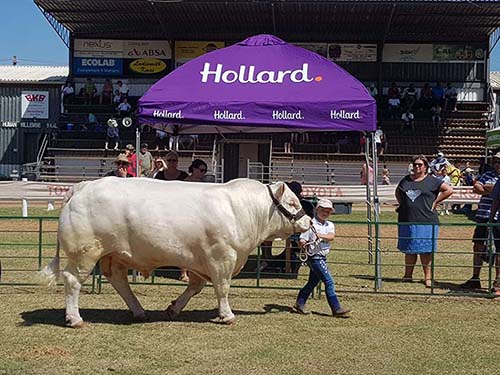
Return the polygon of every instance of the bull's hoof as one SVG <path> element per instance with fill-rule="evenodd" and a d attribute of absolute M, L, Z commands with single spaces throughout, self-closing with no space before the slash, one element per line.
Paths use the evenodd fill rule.
<path fill-rule="evenodd" d="M 234 315 L 231 317 L 219 317 L 215 319 L 212 320 L 213 322 L 217 324 L 232 325 L 236 323 L 236 319 Z"/>
<path fill-rule="evenodd" d="M 66 326 L 70 328 L 79 329 L 84 328 L 88 326 L 88 323 L 87 323 L 82 320 L 78 320 L 80 321 L 73 322 L 69 320 L 66 320 Z"/>
<path fill-rule="evenodd" d="M 165 312 L 166 319 L 168 320 L 172 320 L 176 318 L 179 314 L 179 312 L 174 309 L 174 303 L 171 303 L 173 304 L 169 305 Z"/>

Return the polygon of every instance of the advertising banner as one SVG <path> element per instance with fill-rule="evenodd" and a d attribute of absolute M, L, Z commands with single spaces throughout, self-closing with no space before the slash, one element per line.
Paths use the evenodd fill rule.
<path fill-rule="evenodd" d="M 175 41 L 175 66 L 176 68 L 193 59 L 211 51 L 225 47 L 225 42 L 205 41 Z"/>
<path fill-rule="evenodd" d="M 490 130 L 486 131 L 486 147 L 489 148 L 496 148 L 500 147 L 500 128 Z"/>
<path fill-rule="evenodd" d="M 75 75 L 86 76 L 119 76 L 123 75 L 123 59 L 119 58 L 111 58 L 79 57 L 75 57 L 73 60 L 73 71 Z"/>
<path fill-rule="evenodd" d="M 328 44 L 328 58 L 333 61 L 346 62 L 377 62 L 377 44 Z"/>
<path fill-rule="evenodd" d="M 326 43 L 291 43 L 297 46 L 308 50 L 316 53 L 324 57 L 327 57 L 327 52 L 328 44 Z"/>
<path fill-rule="evenodd" d="M 91 57 L 100 58 L 104 57 L 115 58 L 123 58 L 124 41 L 120 40 L 91 39 L 90 39 L 74 39 L 74 57 Z"/>
<path fill-rule="evenodd" d="M 22 119 L 49 119 L 49 91 L 22 91 Z"/>
<path fill-rule="evenodd" d="M 426 63 L 432 62 L 433 58 L 433 44 L 387 44 L 383 46 L 382 58 L 383 62 L 409 62 L 407 63 L 420 62 Z"/>
<path fill-rule="evenodd" d="M 75 39 L 74 44 L 73 70 L 75 75 L 80 76 L 153 76 L 162 76 L 166 74 L 171 70 L 172 64 L 172 49 L 169 41 L 122 40 L 113 40 Z"/>
<path fill-rule="evenodd" d="M 483 48 L 479 46 L 467 45 L 457 45 L 435 44 L 433 47 L 433 59 L 436 61 L 484 61 L 485 56 L 485 52 Z"/>

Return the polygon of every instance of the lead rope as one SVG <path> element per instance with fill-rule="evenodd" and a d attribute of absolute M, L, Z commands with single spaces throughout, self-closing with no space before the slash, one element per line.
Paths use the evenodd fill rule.
<path fill-rule="evenodd" d="M 311 229 L 314 234 L 316 238 L 313 240 L 305 243 L 305 245 L 300 247 L 299 254 L 299 259 L 302 263 L 302 265 L 306 265 L 308 258 L 313 256 L 314 254 L 312 250 L 315 246 L 321 242 L 321 240 L 318 235 L 317 232 L 316 228 L 312 224 Z"/>

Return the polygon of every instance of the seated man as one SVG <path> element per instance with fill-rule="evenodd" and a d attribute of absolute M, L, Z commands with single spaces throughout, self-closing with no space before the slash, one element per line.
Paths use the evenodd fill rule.
<path fill-rule="evenodd" d="M 130 115 L 130 112 L 132 108 L 130 104 L 128 103 L 128 99 L 126 98 L 124 98 L 122 102 L 118 105 L 117 109 L 120 117 L 125 117 Z"/>
<path fill-rule="evenodd" d="M 400 98 L 400 91 L 395 82 L 392 82 L 391 86 L 388 90 L 388 107 L 391 120 L 392 119 L 396 119 L 397 117 L 400 112 L 400 107 L 401 103 Z"/>
<path fill-rule="evenodd" d="M 457 104 L 458 92 L 456 88 L 451 86 L 451 83 L 447 83 L 447 88 L 446 88 L 444 93 L 445 99 L 445 111 L 457 111 L 456 104 Z"/>
<path fill-rule="evenodd" d="M 406 129 L 411 128 L 411 133 L 415 135 L 414 121 L 414 117 L 413 113 L 411 113 L 409 107 L 403 114 L 401 118 L 402 120 L 400 131 L 402 134 L 406 132 Z"/>

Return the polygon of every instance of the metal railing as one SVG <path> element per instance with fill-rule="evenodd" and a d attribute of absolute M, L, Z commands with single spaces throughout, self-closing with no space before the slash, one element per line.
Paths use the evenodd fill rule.
<path fill-rule="evenodd" d="M 370 262 L 367 257 L 369 239 L 363 229 L 368 225 L 366 221 L 336 221 L 336 238 L 333 242 L 328 262 L 339 292 L 420 295 L 495 297 L 499 295 L 493 290 L 495 275 L 493 239 L 491 235 L 484 239 L 486 246 L 484 253 L 483 282 L 481 289 L 467 290 L 462 288 L 461 284 L 470 278 L 473 268 L 473 257 L 471 239 L 475 223 L 448 223 L 439 225 L 438 249 L 432 253 L 431 270 L 431 285 L 427 287 L 419 281 L 423 276 L 420 265 L 415 266 L 413 283 L 402 282 L 401 278 L 404 272 L 404 256 L 397 248 L 398 239 L 396 222 L 371 221 L 376 228 L 374 240 L 375 262 Z M 2 216 L 0 220 L 0 285 L 35 285 L 35 273 L 55 255 L 57 222 L 57 217 L 35 217 L 27 218 Z M 275 241 L 272 249 L 262 252 L 260 248 L 253 252 L 243 270 L 233 281 L 233 287 L 287 289 L 294 290 L 303 286 L 307 278 L 308 271 L 297 257 L 297 250 L 290 241 Z M 154 271 L 150 279 L 145 281 L 140 275 L 133 278 L 131 273 L 130 282 L 140 284 L 168 284 L 183 285 L 177 280 L 178 272 L 174 269 L 159 269 Z M 97 266 L 86 284 L 93 291 L 100 291 L 105 282 Z M 488 228 L 499 224 L 482 224 Z M 66 261 L 62 258 L 62 268 Z"/>

